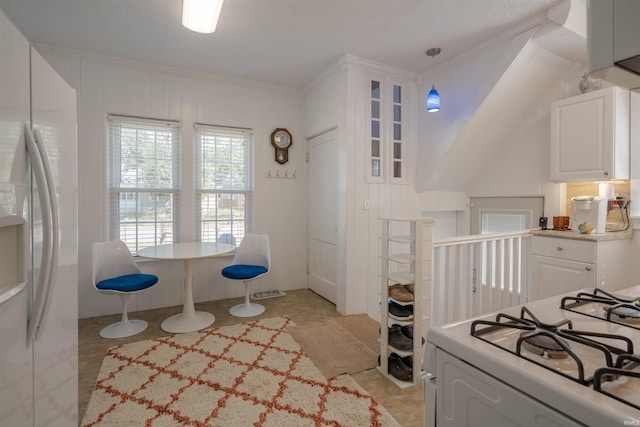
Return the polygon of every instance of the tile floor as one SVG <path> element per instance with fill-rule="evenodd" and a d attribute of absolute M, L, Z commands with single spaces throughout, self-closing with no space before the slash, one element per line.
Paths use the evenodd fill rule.
<path fill-rule="evenodd" d="M 110 315 L 79 320 L 79 421 L 81 422 L 106 350 L 111 346 L 148 339 L 169 334 L 160 329 L 160 323 L 166 318 L 181 311 L 181 307 L 170 307 L 139 312 L 130 313 L 130 319 L 144 319 L 149 323 L 149 327 L 141 333 L 132 337 L 114 340 L 103 339 L 98 334 L 102 327 L 119 320 L 120 315 Z M 419 427 L 423 425 L 423 401 L 421 388 L 417 386 L 402 390 L 396 387 L 376 369 L 372 369 L 351 376 L 389 411 L 403 427 Z M 262 300 L 261 302 L 266 308 L 266 312 L 259 316 L 264 318 L 282 315 L 289 315 L 297 325 L 311 325 L 339 315 L 335 309 L 336 306 L 308 289 L 286 291 L 286 296 Z M 230 307 L 241 302 L 243 298 L 230 299 L 196 304 L 196 309 L 213 313 L 217 317 L 212 327 L 225 326 L 243 322 L 250 319 L 238 319 L 227 314 Z"/>

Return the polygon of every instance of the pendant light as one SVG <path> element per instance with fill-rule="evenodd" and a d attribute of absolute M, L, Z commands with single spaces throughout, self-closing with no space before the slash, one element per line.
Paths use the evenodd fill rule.
<path fill-rule="evenodd" d="M 428 112 L 436 112 L 440 110 L 440 96 L 438 92 L 435 88 L 435 85 L 433 84 L 431 89 L 427 96 L 426 103 L 426 107 Z M 426 51 L 427 55 L 432 57 L 435 65 L 435 56 L 441 52 L 441 48 L 432 48 Z"/>
<path fill-rule="evenodd" d="M 183 0 L 183 4 L 182 25 L 192 31 L 202 33 L 211 33 L 215 32 L 223 4 L 225 0 Z"/>

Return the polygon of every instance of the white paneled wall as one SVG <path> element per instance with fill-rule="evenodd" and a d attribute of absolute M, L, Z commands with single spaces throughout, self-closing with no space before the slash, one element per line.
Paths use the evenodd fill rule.
<path fill-rule="evenodd" d="M 421 105 L 411 74 L 377 64 L 346 54 L 305 90 L 305 127 L 308 137 L 336 127 L 339 147 L 339 160 L 343 162 L 338 176 L 339 198 L 337 202 L 338 252 L 336 271 L 338 287 L 337 310 L 345 314 L 366 312 L 374 319 L 379 319 L 380 287 L 380 217 L 419 218 L 424 211 L 447 211 L 455 220 L 457 212 L 466 210 L 466 194 L 457 192 L 435 192 L 415 193 L 415 175 L 420 166 L 417 162 L 419 146 L 417 131 L 417 114 L 414 105 Z M 367 156 L 365 148 L 366 138 L 365 104 L 367 100 L 366 88 L 371 84 L 365 79 L 369 73 L 406 83 L 407 108 L 406 127 L 408 145 L 406 155 L 409 160 L 407 174 L 407 184 L 369 183 L 365 181 Z"/>
<path fill-rule="evenodd" d="M 79 206 L 79 316 L 83 318 L 120 312 L 120 305 L 118 297 L 100 295 L 91 285 L 91 243 L 107 239 L 106 148 L 106 117 L 108 113 L 178 120 L 182 123 L 182 158 L 193 159 L 193 122 L 253 129 L 255 146 L 255 188 L 254 231 L 271 235 L 272 273 L 257 281 L 255 290 L 306 288 L 306 168 L 301 95 L 299 91 L 232 79 L 153 67 L 140 64 L 41 48 L 42 54 L 78 92 L 79 178 L 80 185 Z M 130 311 L 182 305 L 184 267 L 180 261 L 168 262 L 147 260 L 139 263 L 144 271 L 160 276 L 159 284 L 146 292 L 135 295 L 130 304 Z M 243 286 L 228 281 L 220 276 L 220 269 L 232 260 L 229 256 L 208 260 L 194 262 L 194 302 L 216 300 L 243 295 Z M 192 168 L 183 163 L 183 186 L 185 199 L 182 204 L 181 221 L 182 240 L 194 240 L 194 209 Z M 271 132 L 278 127 L 287 128 L 293 135 L 293 147 L 289 150 L 290 161 L 285 165 L 277 165 L 269 139 Z M 269 170 L 296 173 L 296 179 L 275 179 L 266 177 Z"/>

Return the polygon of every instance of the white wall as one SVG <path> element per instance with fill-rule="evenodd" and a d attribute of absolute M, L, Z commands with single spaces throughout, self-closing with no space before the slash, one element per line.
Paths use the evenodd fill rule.
<path fill-rule="evenodd" d="M 345 314 L 366 312 L 376 320 L 379 315 L 380 293 L 380 217 L 420 218 L 425 211 L 446 213 L 455 219 L 458 211 L 464 211 L 466 204 L 465 194 L 460 192 L 434 192 L 415 193 L 415 176 L 421 165 L 417 162 L 418 145 L 416 113 L 414 106 L 418 103 L 414 75 L 406 72 L 349 55 L 345 55 L 304 91 L 305 128 L 309 137 L 334 127 L 338 129 L 339 150 L 341 162 L 339 182 L 341 190 L 337 208 L 338 222 L 338 263 L 336 267 L 339 287 L 337 309 Z M 369 183 L 365 180 L 366 140 L 365 104 L 367 100 L 368 75 L 406 83 L 408 102 L 406 129 L 409 145 L 406 154 L 408 161 L 407 184 Z M 364 208 L 364 200 L 368 200 L 368 209 Z"/>
<path fill-rule="evenodd" d="M 146 65 L 41 48 L 42 54 L 78 92 L 79 178 L 80 185 L 79 206 L 79 314 L 81 318 L 116 313 L 121 310 L 119 299 L 114 296 L 103 296 L 93 289 L 91 279 L 91 243 L 108 239 L 107 228 L 106 160 L 105 121 L 108 113 L 177 120 L 182 124 L 182 159 L 193 158 L 193 122 L 250 128 L 254 131 L 255 155 L 255 185 L 254 232 L 270 234 L 273 272 L 256 282 L 255 290 L 306 288 L 306 172 L 302 98 L 300 91 L 231 79 L 160 68 Z M 142 261 L 143 271 L 157 274 L 160 278 L 159 284 L 147 292 L 135 295 L 130 304 L 130 311 L 178 305 L 182 303 L 183 266 L 180 262 Z M 232 260 L 227 256 L 212 260 L 199 260 L 194 265 L 194 302 L 215 300 L 243 295 L 243 286 L 220 277 L 220 269 Z M 293 135 L 293 146 L 290 150 L 288 164 L 280 165 L 275 162 L 269 134 L 277 127 L 286 127 Z M 182 240 L 194 240 L 194 209 L 193 196 L 188 196 L 181 209 Z M 183 169 L 183 186 L 186 196 L 193 187 L 193 177 L 189 167 Z M 296 179 L 282 179 L 266 178 L 270 170 L 274 176 L 278 170 L 291 176 L 295 171 Z"/>
<path fill-rule="evenodd" d="M 466 168 L 473 167 L 478 158 L 465 152 L 454 152 L 459 138 L 500 78 L 527 41 L 528 37 L 521 37 L 514 41 L 508 40 L 471 51 L 438 64 L 420 75 L 419 92 L 420 96 L 417 104 L 419 148 L 417 155 L 422 166 L 417 173 L 416 188 L 420 191 L 455 190 L 466 191 L 464 183 L 458 182 L 460 172 Z M 441 109 L 437 112 L 427 112 L 424 105 L 426 96 L 433 84 L 439 92 L 441 99 Z M 494 123 L 485 125 L 493 127 L 503 124 L 497 116 Z M 481 143 L 476 143 L 477 147 L 484 147 Z"/>
<path fill-rule="evenodd" d="M 566 185 L 549 181 L 550 147 L 550 105 L 552 101 L 580 94 L 578 85 L 585 70 L 584 64 L 556 56 L 552 51 L 528 49 L 534 61 L 520 64 L 516 76 L 509 68 L 512 64 L 504 62 L 505 68 L 499 73 L 488 63 L 498 64 L 510 55 L 514 63 L 523 58 L 510 53 L 509 45 L 514 45 L 514 40 L 506 40 L 496 45 L 466 53 L 423 74 L 423 82 L 418 91 L 425 96 L 434 81 L 443 99 L 443 108 L 440 112 L 431 114 L 418 109 L 419 162 L 427 166 L 418 172 L 417 188 L 431 188 L 429 177 L 432 165 L 437 165 L 439 156 L 452 146 L 471 121 L 483 117 L 489 131 L 485 134 L 476 133 L 474 143 L 491 154 L 487 162 L 471 150 L 457 154 L 454 158 L 455 168 L 462 170 L 476 168 L 479 161 L 482 168 L 462 189 L 470 196 L 520 196 L 541 195 L 545 197 L 545 216 L 565 215 L 566 205 Z M 640 120 L 633 120 L 640 117 L 640 97 L 632 93 L 631 128 L 631 199 L 640 194 L 637 183 L 640 176 L 640 157 L 632 155 L 640 150 Z M 498 106 L 489 112 L 483 111 L 496 93 L 491 85 L 498 85 L 501 78 L 508 79 L 511 85 L 518 80 L 520 89 L 511 90 L 512 96 L 502 98 Z M 632 263 L 629 274 L 631 278 L 627 286 L 640 283 L 640 266 Z M 640 254 L 640 239 L 634 234 L 632 248 L 633 254 Z M 514 111 L 524 104 L 528 109 L 513 121 Z M 534 37 L 515 44 L 524 47 L 538 41 Z M 547 84 L 540 84 L 539 79 L 546 73 Z M 636 217 L 633 228 L 640 229 L 640 223 Z M 631 214 L 640 214 L 637 206 L 631 209 Z M 530 94 L 530 88 L 535 88 L 535 97 Z M 478 91 L 485 91 L 484 96 L 478 97 Z M 463 229 L 459 228 L 459 235 L 465 234 Z M 496 140 L 486 141 L 487 135 Z M 609 86 L 608 82 L 602 82 L 603 87 Z M 633 109 L 635 99 L 637 110 Z M 505 133 L 507 127 L 512 128 Z"/>
<path fill-rule="evenodd" d="M 426 94 L 435 80 L 442 98 L 442 110 L 437 113 L 428 113 L 422 109 L 418 113 L 420 122 L 418 130 L 420 141 L 419 160 L 426 166 L 419 171 L 416 187 L 422 189 L 450 188 L 466 192 L 468 196 L 545 196 L 545 215 L 550 216 L 564 214 L 565 185 L 552 183 L 549 179 L 550 143 L 550 103 L 554 100 L 564 98 L 578 93 L 578 84 L 586 66 L 560 56 L 540 46 L 536 41 L 537 31 L 535 27 L 509 39 L 499 40 L 453 58 L 424 74 L 420 92 Z"/>
<path fill-rule="evenodd" d="M 301 94 L 294 90 L 176 70 L 170 70 L 41 48 L 44 56 L 79 93 L 80 189 L 80 317 L 86 317 L 120 312 L 118 299 L 99 295 L 90 285 L 90 244 L 106 238 L 105 119 L 107 112 L 181 120 L 183 124 L 183 157 L 192 156 L 192 121 L 254 128 L 256 147 L 256 188 L 255 231 L 270 233 L 272 242 L 273 272 L 258 283 L 255 290 L 305 288 L 307 255 L 306 139 L 336 126 L 340 143 L 341 197 L 338 203 L 338 253 L 339 311 L 345 314 L 364 312 L 377 319 L 379 307 L 379 217 L 420 217 L 431 213 L 447 226 L 442 235 L 467 234 L 467 196 L 544 194 L 549 217 L 562 206 L 563 187 L 544 180 L 548 165 L 548 104 L 551 100 L 572 95 L 571 77 L 582 71 L 571 65 L 557 84 L 543 92 L 525 117 L 492 153 L 493 159 L 468 187 L 459 191 L 424 187 L 422 181 L 432 165 L 440 143 L 447 143 L 449 134 L 463 128 L 476 108 L 465 105 L 469 98 L 446 98 L 447 90 L 457 85 L 469 88 L 470 94 L 483 99 L 474 89 L 474 78 L 488 72 L 505 51 L 524 43 L 519 40 L 466 56 L 463 61 L 455 60 L 454 65 L 462 65 L 459 73 L 451 73 L 444 63 L 438 70 L 437 85 L 443 97 L 443 111 L 431 115 L 424 111 L 424 98 L 433 80 L 426 74 L 415 79 L 409 73 L 346 55 Z M 373 184 L 365 182 L 365 82 L 368 71 L 409 82 L 411 110 L 408 125 L 410 140 L 409 180 L 406 185 Z M 161 283 L 148 292 L 137 295 L 132 302 L 131 311 L 182 304 L 182 265 L 147 261 L 142 264 L 144 270 L 160 275 Z M 218 260 L 196 262 L 194 285 L 196 302 L 242 295 L 242 289 L 220 277 L 219 270 L 231 259 L 224 257 Z M 281 166 L 274 162 L 268 136 L 275 127 L 286 127 L 294 134 L 289 164 Z M 268 171 L 297 172 L 295 181 L 266 178 Z M 461 156 L 456 161 L 456 167 L 463 168 L 477 159 Z M 191 214 L 182 215 L 183 229 L 192 230 Z M 186 171 L 185 186 L 191 185 L 190 174 Z M 369 210 L 363 208 L 363 200 L 369 200 Z M 493 125 L 500 126 L 499 111 Z M 451 116 L 447 108 L 459 108 Z"/>

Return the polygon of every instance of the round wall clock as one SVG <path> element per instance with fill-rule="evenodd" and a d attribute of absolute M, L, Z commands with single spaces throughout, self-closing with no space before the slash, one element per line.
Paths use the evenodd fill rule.
<path fill-rule="evenodd" d="M 292 144 L 292 136 L 290 132 L 286 129 L 282 128 L 277 128 L 272 132 L 271 137 L 271 143 L 275 150 L 275 161 L 280 164 L 288 163 L 288 151 Z"/>

